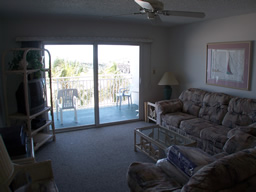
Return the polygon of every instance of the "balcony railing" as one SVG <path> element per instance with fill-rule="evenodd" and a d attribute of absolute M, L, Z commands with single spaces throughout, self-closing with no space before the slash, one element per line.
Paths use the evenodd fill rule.
<path fill-rule="evenodd" d="M 64 89 L 74 88 L 78 90 L 79 100 L 79 108 L 94 108 L 94 83 L 93 76 L 85 76 L 81 77 L 64 77 L 52 78 L 52 86 L 53 106 L 55 110 L 57 95 L 59 90 Z M 99 75 L 98 80 L 99 106 L 111 106 L 116 104 L 116 94 L 120 88 L 130 87 L 131 83 L 132 77 L 131 75 L 127 75 L 121 74 L 123 75 Z M 47 83 L 49 84 L 49 79 L 47 79 Z M 49 94 L 50 91 L 46 92 Z"/>

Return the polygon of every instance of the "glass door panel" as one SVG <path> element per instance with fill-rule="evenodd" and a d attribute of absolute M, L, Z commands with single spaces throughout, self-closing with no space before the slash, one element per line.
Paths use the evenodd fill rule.
<path fill-rule="evenodd" d="M 95 124 L 94 93 L 94 84 L 93 73 L 94 69 L 93 60 L 93 45 L 65 45 L 59 44 L 57 45 L 45 45 L 45 48 L 49 50 L 51 54 L 52 68 L 52 84 L 54 115 L 55 128 L 58 129 L 82 126 Z"/>
<path fill-rule="evenodd" d="M 99 112 L 99 118 L 100 124 L 105 123 L 115 122 L 135 119 L 139 118 L 138 114 L 139 102 L 139 57 L 140 47 L 136 45 L 98 45 L 98 78 Z"/>

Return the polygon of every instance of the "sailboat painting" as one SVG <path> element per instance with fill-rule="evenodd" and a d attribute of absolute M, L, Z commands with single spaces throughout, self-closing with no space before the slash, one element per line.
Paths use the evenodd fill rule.
<path fill-rule="evenodd" d="M 230 75 L 234 75 L 233 74 L 230 67 L 231 63 L 230 60 L 230 56 L 227 63 L 227 69 L 226 74 Z"/>
<path fill-rule="evenodd" d="M 251 41 L 247 42 L 242 42 L 220 43 L 211 43 L 207 44 L 207 61 L 206 82 L 207 84 L 214 85 L 222 86 L 232 88 L 242 89 L 249 90 L 249 75 L 250 63 Z"/>

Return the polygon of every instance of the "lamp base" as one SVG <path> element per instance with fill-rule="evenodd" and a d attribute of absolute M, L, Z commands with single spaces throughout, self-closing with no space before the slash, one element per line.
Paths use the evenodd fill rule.
<path fill-rule="evenodd" d="M 171 99 L 172 91 L 172 87 L 169 85 L 165 85 L 164 90 L 164 96 L 165 100 L 167 100 Z"/>

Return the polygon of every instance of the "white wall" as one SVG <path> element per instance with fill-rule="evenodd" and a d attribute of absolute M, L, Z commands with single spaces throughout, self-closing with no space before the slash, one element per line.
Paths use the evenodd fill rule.
<path fill-rule="evenodd" d="M 143 61 L 141 69 L 142 85 L 140 88 L 141 104 L 140 113 L 143 113 L 143 101 L 155 101 L 161 99 L 163 95 L 159 95 L 159 91 L 162 88 L 157 85 L 161 75 L 159 72 L 152 76 L 152 69 L 156 69 L 163 72 L 167 65 L 167 44 L 166 40 L 167 36 L 167 29 L 149 25 L 135 24 L 119 22 L 109 22 L 102 20 L 87 20 L 80 18 L 63 18 L 58 17 L 44 18 L 29 18 L 25 17 L 23 18 L 9 18 L 4 21 L 3 27 L 5 35 L 4 37 L 5 41 L 4 48 L 7 49 L 15 47 L 19 47 L 19 43 L 15 42 L 16 37 L 89 37 L 105 37 L 128 38 L 136 38 L 151 39 L 153 43 L 149 46 L 145 44 L 142 45 L 143 49 L 141 61 Z"/>
<path fill-rule="evenodd" d="M 206 83 L 206 47 L 207 43 L 215 42 L 244 41 L 250 40 L 255 42 L 256 38 L 256 27 L 255 23 L 256 17 L 256 13 L 250 14 L 203 22 L 170 28 L 168 33 L 169 35 L 169 70 L 172 70 L 176 74 L 180 84 L 175 92 L 176 96 L 183 90 L 192 87 L 200 88 L 211 91 L 222 92 L 237 96 L 252 98 L 256 98 L 256 52 L 255 45 L 252 46 L 251 79 L 251 89 L 248 91 L 241 90 L 208 85 Z"/>

